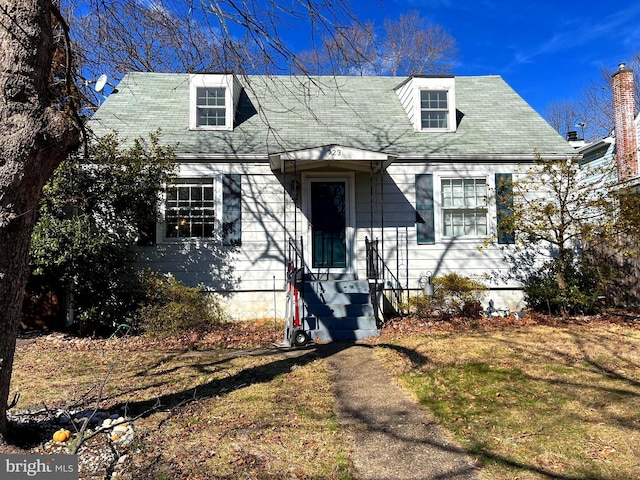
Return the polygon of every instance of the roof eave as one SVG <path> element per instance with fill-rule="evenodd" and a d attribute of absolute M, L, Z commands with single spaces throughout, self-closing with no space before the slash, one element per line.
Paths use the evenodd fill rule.
<path fill-rule="evenodd" d="M 496 161 L 503 162 L 507 161 L 526 162 L 532 162 L 542 158 L 553 160 L 566 160 L 578 157 L 577 153 L 549 152 L 541 152 L 540 154 L 532 153 L 500 153 L 478 154 L 440 153 L 398 155 L 397 161 L 457 161 L 492 162 Z"/>
<path fill-rule="evenodd" d="M 563 152 L 543 152 L 539 154 L 533 153 L 493 153 L 489 154 L 449 153 L 403 154 L 383 153 L 380 158 L 374 158 L 378 161 L 383 160 L 399 161 L 459 161 L 490 162 L 497 161 L 524 162 L 535 161 L 541 157 L 550 160 L 567 160 L 581 156 L 578 152 L 573 153 Z M 177 153 L 176 156 L 179 161 L 248 161 L 267 162 L 272 161 L 276 157 L 282 158 L 280 154 L 252 153 L 241 154 L 235 153 Z M 297 159 L 293 156 L 283 156 L 290 160 Z"/>

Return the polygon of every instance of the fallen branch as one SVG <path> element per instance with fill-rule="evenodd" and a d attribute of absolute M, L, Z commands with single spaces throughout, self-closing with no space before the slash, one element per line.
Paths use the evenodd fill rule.
<path fill-rule="evenodd" d="M 16 394 L 15 392 L 13 399 L 9 403 L 7 406 L 7 410 L 8 410 L 15 407 L 16 406 L 18 402 L 20 397 L 20 393 L 18 391 Z"/>

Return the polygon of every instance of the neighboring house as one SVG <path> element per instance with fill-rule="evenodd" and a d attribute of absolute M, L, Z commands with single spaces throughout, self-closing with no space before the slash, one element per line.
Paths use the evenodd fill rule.
<path fill-rule="evenodd" d="M 225 295 L 229 312 L 236 318 L 283 317 L 287 275 L 304 260 L 305 273 L 334 283 L 319 283 L 294 294 L 305 295 L 305 304 L 319 304 L 302 315 L 313 319 L 306 327 L 314 338 L 359 338 L 376 332 L 362 317 L 371 317 L 367 279 L 386 288 L 419 289 L 426 277 L 452 272 L 488 280 L 490 273 L 509 269 L 498 246 L 481 247 L 492 237 L 508 244 L 512 239 L 497 229 L 497 214 L 507 208 L 492 201 L 494 189 L 523 164 L 534 162 L 536 149 L 546 158 L 567 158 L 576 153 L 500 76 L 320 77 L 129 73 L 91 119 L 90 126 L 97 135 L 117 130 L 122 138 L 132 139 L 161 129 L 161 141 L 178 145 L 179 179 L 166 189 L 155 244 L 141 249 L 140 264 L 176 276 L 180 281 Z M 522 291 L 518 284 L 493 283 L 485 301 L 512 308 L 522 307 Z M 342 318 L 341 328 L 321 319 L 327 316 Z"/>
<path fill-rule="evenodd" d="M 582 157 L 586 178 L 590 181 L 594 180 L 593 171 L 610 176 L 613 193 L 620 196 L 622 201 L 631 201 L 633 206 L 638 204 L 637 196 L 640 190 L 640 170 L 638 162 L 638 144 L 640 121 L 640 115 L 636 115 L 634 94 L 635 90 L 633 71 L 621 63 L 617 72 L 613 73 L 612 80 L 614 119 L 614 129 L 608 137 L 579 147 L 576 152 Z M 619 235 L 613 245 L 591 245 L 594 255 L 607 259 L 608 263 L 617 269 L 616 281 L 607 287 L 606 297 L 616 305 L 625 306 L 640 303 L 640 294 L 638 290 L 638 278 L 640 278 L 640 259 L 635 255 L 628 254 L 637 250 L 637 239 L 629 236 Z"/>
<path fill-rule="evenodd" d="M 608 165 L 615 166 L 618 185 L 616 189 L 622 193 L 636 193 L 640 184 L 640 179 L 638 161 L 638 141 L 640 116 L 636 116 L 634 92 L 634 79 L 633 70 L 627 69 L 625 64 L 621 63 L 617 72 L 612 75 L 614 118 L 614 129 L 610 135 L 600 140 L 579 146 L 576 151 L 582 156 L 585 163 L 593 166 Z"/>

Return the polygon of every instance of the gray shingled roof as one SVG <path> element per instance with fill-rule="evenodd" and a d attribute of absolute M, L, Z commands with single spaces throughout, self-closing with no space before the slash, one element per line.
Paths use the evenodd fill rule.
<path fill-rule="evenodd" d="M 179 143 L 178 152 L 185 154 L 264 155 L 272 153 L 318 147 L 333 144 L 402 156 L 439 154 L 448 155 L 513 155 L 530 154 L 536 149 L 547 154 L 570 154 L 575 151 L 499 76 L 456 77 L 456 107 L 460 117 L 457 131 L 452 133 L 427 133 L 414 130 L 394 90 L 405 78 L 394 77 L 317 77 L 312 80 L 305 77 L 279 77 L 251 76 L 241 79 L 243 90 L 233 131 L 189 131 L 189 76 L 185 74 L 131 73 L 126 75 L 90 121 L 90 126 L 98 135 L 117 130 L 121 137 L 132 139 L 162 129 L 162 142 L 169 144 Z"/>

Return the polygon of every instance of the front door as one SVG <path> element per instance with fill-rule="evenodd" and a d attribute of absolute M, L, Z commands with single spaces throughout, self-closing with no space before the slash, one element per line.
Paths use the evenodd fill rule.
<path fill-rule="evenodd" d="M 308 185 L 307 217 L 309 221 L 311 265 L 313 269 L 321 269 L 331 271 L 350 271 L 350 250 L 352 226 L 351 222 L 352 214 L 350 208 L 350 179 L 343 177 L 310 177 Z"/>

